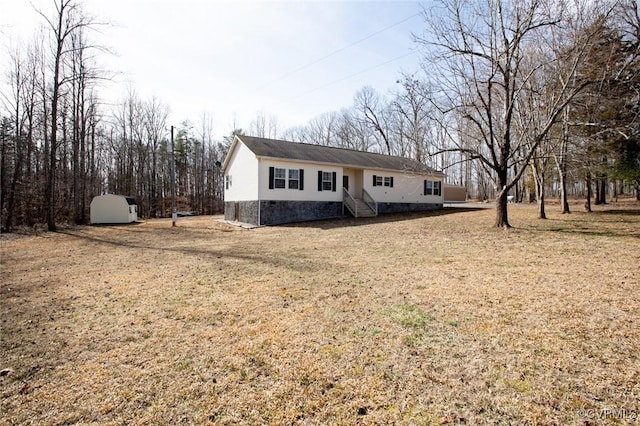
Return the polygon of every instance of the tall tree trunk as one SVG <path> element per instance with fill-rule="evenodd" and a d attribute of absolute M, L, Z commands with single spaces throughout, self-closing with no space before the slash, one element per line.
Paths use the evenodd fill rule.
<path fill-rule="evenodd" d="M 519 203 L 521 202 L 521 196 L 520 181 L 517 181 L 514 187 L 515 193 L 515 201 Z M 518 167 L 516 163 L 514 166 L 514 174 L 517 175 L 518 171 Z"/>
<path fill-rule="evenodd" d="M 90 148 L 89 159 L 90 181 L 90 190 L 94 192 L 93 196 L 94 195 L 101 195 L 101 191 L 95 191 L 98 185 L 97 180 L 97 176 L 98 174 L 96 168 L 95 156 L 96 152 L 96 136 L 95 138 L 96 128 L 95 115 L 91 115 L 90 132 Z"/>
<path fill-rule="evenodd" d="M 159 196 L 157 186 L 158 175 L 157 170 L 157 150 L 155 146 L 153 146 L 151 156 L 152 154 L 152 164 L 150 174 L 150 216 L 154 218 L 158 217 L 158 211 L 159 207 L 158 202 Z"/>
<path fill-rule="evenodd" d="M 7 148 L 9 136 L 7 135 L 8 131 L 8 124 L 4 120 L 0 124 L 0 230 L 3 232 L 8 231 L 10 227 L 9 221 L 3 215 L 6 193 L 4 186 L 6 180 L 7 170 Z"/>
<path fill-rule="evenodd" d="M 541 160 L 536 158 L 531 161 L 531 168 L 534 181 L 535 185 L 535 191 L 536 199 L 538 210 L 538 219 L 546 219 L 545 204 L 545 169 L 546 165 L 544 160 Z"/>
<path fill-rule="evenodd" d="M 495 227 L 504 228 L 511 228 L 508 219 L 508 205 L 507 201 L 508 191 L 508 169 L 505 165 L 498 173 L 498 186 L 496 189 L 497 192 L 496 207 Z"/>
<path fill-rule="evenodd" d="M 507 191 L 503 190 L 498 192 L 498 196 L 496 202 L 496 208 L 495 227 L 502 228 L 509 228 L 511 227 L 508 221 Z"/>
<path fill-rule="evenodd" d="M 56 83 L 51 103 L 51 131 L 48 173 L 45 193 L 46 203 L 46 216 L 48 228 L 49 231 L 54 232 L 57 230 L 55 218 L 56 181 L 57 133 L 57 118 L 58 96 L 58 88 Z"/>
<path fill-rule="evenodd" d="M 560 187 L 560 196 L 561 214 L 570 214 L 570 208 L 568 200 L 567 185 L 566 172 L 567 174 L 566 167 L 566 163 L 562 163 L 560 167 L 559 179 Z"/>
<path fill-rule="evenodd" d="M 536 195 L 538 207 L 538 219 L 547 219 L 545 209 L 545 176 L 543 171 L 536 178 Z"/>
<path fill-rule="evenodd" d="M 585 205 L 585 211 L 588 212 L 592 212 L 591 204 L 592 190 L 592 179 L 591 172 L 587 170 L 586 179 L 586 185 L 587 193 Z"/>
<path fill-rule="evenodd" d="M 602 177 L 602 178 L 598 180 L 597 185 L 598 195 L 597 199 L 598 198 L 600 202 L 597 204 L 607 204 L 606 198 L 606 194 L 607 182 L 606 177 Z"/>
<path fill-rule="evenodd" d="M 564 111 L 562 138 L 560 145 L 559 155 L 554 154 L 553 156 L 558 172 L 560 187 L 560 196 L 561 214 L 570 214 L 570 209 L 568 200 L 567 181 L 567 158 L 568 146 L 569 130 L 568 126 L 569 120 L 569 106 Z"/>
<path fill-rule="evenodd" d="M 81 90 L 80 85 L 81 76 L 75 75 L 72 92 L 72 102 L 71 106 L 73 123 L 72 124 L 72 189 L 73 211 L 73 222 L 80 225 L 80 182 L 81 178 L 80 161 L 80 110 L 82 107 L 80 103 L 80 96 L 79 91 Z M 74 73 L 77 72 L 74 68 Z"/>
<path fill-rule="evenodd" d="M 10 185 L 7 203 L 7 212 L 3 228 L 4 231 L 10 231 L 12 227 L 15 213 L 15 203 L 17 187 L 21 177 L 23 165 L 23 143 L 21 130 L 17 129 L 15 140 L 15 158 L 13 174 Z M 2 155 L 4 161 L 5 155 Z M 2 181 L 4 181 L 3 177 Z"/>
<path fill-rule="evenodd" d="M 15 213 L 15 203 L 17 188 L 21 177 L 23 165 L 23 139 L 22 124 L 20 118 L 20 102 L 22 102 L 21 90 L 18 86 L 16 89 L 16 98 L 15 119 L 14 124 L 15 128 L 14 137 L 14 167 L 10 185 L 8 189 L 8 197 L 6 207 L 6 217 L 3 226 L 3 231 L 10 231 L 12 227 Z M 3 162 L 6 161 L 5 143 L 3 143 Z M 0 208 L 4 207 L 4 199 L 0 204 Z M 6 176 L 3 176 L 0 181 L 5 182 Z M 3 198 L 7 195 L 3 189 L 2 193 Z M 3 172 L 7 166 L 3 164 Z M 17 85 L 20 84 L 16 80 Z"/>
<path fill-rule="evenodd" d="M 44 200 L 39 211 L 39 216 L 46 221 L 48 216 L 49 204 L 49 192 L 48 181 L 50 173 L 49 170 L 49 163 L 48 159 L 51 147 L 49 128 L 50 113 L 48 109 L 47 102 L 48 96 L 46 90 L 47 83 L 44 68 L 42 71 L 42 94 L 41 92 L 42 100 L 43 126 L 44 148 L 42 152 L 42 170 L 36 169 L 36 176 L 43 176 L 45 180 L 39 179 L 39 193 L 44 195 Z M 35 163 L 40 165 L 40 160 Z"/>
<path fill-rule="evenodd" d="M 54 233 L 57 229 L 55 215 L 56 201 L 56 177 L 57 155 L 58 107 L 59 102 L 61 81 L 61 66 L 63 51 L 63 47 L 67 33 L 64 27 L 64 22 L 67 15 L 66 9 L 70 0 L 61 0 L 57 6 L 57 19 L 56 26 L 52 28 L 56 39 L 54 62 L 50 117 L 51 121 L 49 163 L 45 195 L 46 201 L 46 214 L 48 230 Z"/>
<path fill-rule="evenodd" d="M 7 165 L 8 167 L 7 154 L 8 138 L 6 137 L 8 121 L 2 124 L 3 139 L 2 144 L 2 152 L 0 156 L 2 160 L 1 168 L 0 181 L 2 188 L 0 188 L 0 211 L 6 208 L 6 216 L 2 225 L 2 230 L 7 232 L 11 230 L 13 222 L 15 203 L 15 196 L 22 169 L 23 148 L 22 143 L 22 128 L 21 111 L 20 106 L 23 101 L 22 62 L 18 55 L 10 56 L 13 63 L 14 72 L 12 76 L 13 89 L 15 94 L 13 101 L 15 101 L 14 110 L 14 114 L 13 172 L 9 188 L 5 187 L 7 176 Z"/>
<path fill-rule="evenodd" d="M 80 212 L 79 223 L 87 223 L 86 213 L 87 177 L 88 170 L 86 166 L 87 154 L 87 132 L 88 118 L 86 115 L 84 105 L 81 114 L 80 148 L 80 168 L 82 176 L 80 187 L 80 201 L 79 206 Z M 84 91 L 82 97 L 82 104 L 85 105 Z M 90 108 L 87 114 L 92 114 L 94 109 Z"/>

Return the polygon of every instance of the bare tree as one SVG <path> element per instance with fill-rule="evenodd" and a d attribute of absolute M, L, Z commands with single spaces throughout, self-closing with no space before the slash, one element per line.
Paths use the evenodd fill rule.
<path fill-rule="evenodd" d="M 389 126 L 387 122 L 387 115 L 384 104 L 377 92 L 371 86 L 365 86 L 356 93 L 354 100 L 354 107 L 361 117 L 365 125 L 374 131 L 381 138 L 384 143 L 384 147 L 388 154 L 391 155 L 391 142 L 389 136 Z"/>
<path fill-rule="evenodd" d="M 595 194 L 595 204 L 606 203 L 608 189 L 613 186 L 615 196 L 618 190 L 617 179 L 631 178 L 635 173 L 640 177 L 640 162 L 627 157 L 628 148 L 635 146 L 640 138 L 640 116 L 637 108 L 640 89 L 640 23 L 637 1 L 618 1 L 611 14 L 590 24 L 587 30 L 595 35 L 595 40 L 579 70 L 579 79 L 588 80 L 592 83 L 570 104 L 571 112 L 567 118 L 566 129 L 567 137 L 579 142 L 574 145 L 580 156 L 581 173 L 585 179 L 587 198 L 585 209 L 591 212 L 591 196 Z M 632 174 L 620 173 L 622 167 Z M 633 164 L 638 164 L 630 169 L 626 167 Z M 595 191 L 591 192 L 594 184 Z"/>
<path fill-rule="evenodd" d="M 167 135 L 167 120 L 169 112 L 168 106 L 161 103 L 157 98 L 153 97 L 148 101 L 143 103 L 144 125 L 145 129 L 146 145 L 148 153 L 147 182 L 149 205 L 149 217 L 156 217 L 162 214 L 162 210 L 160 205 L 161 191 L 161 183 L 159 180 L 161 168 L 160 161 L 160 148 L 163 137 Z"/>
<path fill-rule="evenodd" d="M 22 173 L 24 159 L 24 139 L 23 135 L 25 116 L 23 105 L 24 92 L 27 88 L 27 78 L 29 74 L 26 68 L 25 61 L 18 48 L 9 54 L 9 60 L 12 66 L 8 76 L 11 88 L 11 98 L 7 96 L 4 100 L 13 111 L 13 135 L 9 135 L 8 126 L 3 126 L 3 135 L 0 168 L 0 211 L 6 211 L 6 215 L 2 214 L 3 221 L 0 225 L 3 232 L 7 232 L 11 229 L 14 216 L 17 187 Z M 9 174 L 13 175 L 7 187 L 7 183 Z M 13 143 L 9 143 L 11 138 Z"/>
<path fill-rule="evenodd" d="M 55 11 L 54 16 L 50 18 L 43 12 L 38 11 L 46 23 L 52 40 L 52 58 L 53 66 L 50 84 L 51 91 L 49 95 L 50 103 L 49 120 L 50 132 L 49 141 L 50 145 L 48 154 L 49 160 L 47 175 L 47 182 L 45 191 L 47 224 L 50 231 L 56 231 L 56 182 L 57 154 L 58 142 L 59 106 L 62 88 L 71 81 L 72 76 L 63 75 L 63 63 L 65 59 L 74 49 L 69 44 L 70 37 L 84 28 L 94 25 L 93 20 L 83 14 L 78 2 L 74 0 L 54 0 Z"/>
<path fill-rule="evenodd" d="M 71 91 L 70 100 L 72 133 L 71 137 L 72 153 L 72 182 L 70 187 L 73 203 L 73 219 L 76 224 L 81 224 L 87 221 L 87 200 L 91 182 L 87 177 L 94 172 L 88 167 L 92 164 L 88 159 L 89 138 L 93 131 L 92 127 L 98 122 L 96 118 L 98 103 L 95 88 L 97 82 L 100 78 L 98 69 L 89 53 L 91 47 L 88 43 L 84 26 L 70 35 L 70 60 L 66 62 L 69 69 Z"/>
<path fill-rule="evenodd" d="M 336 138 L 335 134 L 337 126 L 338 116 L 336 113 L 331 112 L 322 114 L 311 119 L 304 128 L 304 129 L 299 136 L 299 140 L 303 142 L 325 146 L 330 146 L 336 144 Z"/>
<path fill-rule="evenodd" d="M 567 182 L 567 172 L 569 137 L 569 130 L 568 126 L 569 120 L 570 105 L 568 105 L 563 114 L 561 135 L 560 142 L 556 150 L 552 154 L 558 173 L 560 192 L 560 197 L 561 213 L 566 214 L 570 213 L 570 208 L 568 199 Z"/>
<path fill-rule="evenodd" d="M 552 48 L 554 55 L 540 58 L 538 62 L 526 61 L 529 46 L 546 43 L 548 28 L 563 24 L 563 14 L 568 12 L 566 6 L 560 0 L 551 7 L 542 0 L 486 0 L 482 1 L 454 0 L 437 2 L 440 6 L 425 12 L 429 34 L 415 39 L 426 50 L 426 63 L 440 91 L 434 101 L 442 112 L 457 115 L 470 124 L 471 131 L 463 132 L 464 144 L 458 139 L 452 139 L 453 150 L 467 153 L 473 158 L 479 160 L 492 176 L 497 194 L 495 226 L 508 228 L 507 195 L 527 169 L 521 166 L 516 174 L 508 173 L 515 162 L 529 162 L 567 104 L 584 87 L 574 85 L 572 78 L 591 40 L 588 36 L 575 42 L 573 48 L 564 52 L 565 57 L 560 58 Z M 515 115 L 526 111 L 517 111 L 518 99 L 544 93 L 549 103 L 544 115 L 532 125 L 528 144 L 514 138 Z M 553 68 L 554 64 L 562 59 L 562 68 Z M 553 95 L 548 97 L 552 87 Z"/>
<path fill-rule="evenodd" d="M 401 86 L 402 90 L 396 94 L 396 97 L 393 103 L 394 110 L 400 115 L 400 120 L 404 124 L 402 132 L 402 138 L 409 141 L 413 149 L 413 156 L 416 161 L 425 162 L 429 159 L 429 147 L 430 143 L 427 136 L 430 130 L 433 113 L 431 110 L 430 91 L 426 86 L 426 82 L 419 79 L 412 75 L 404 74 L 398 82 Z"/>
<path fill-rule="evenodd" d="M 67 218 L 79 223 L 87 222 L 89 196 L 107 191 L 136 196 L 142 215 L 164 215 L 170 181 L 167 176 L 171 161 L 167 146 L 167 126 L 168 108 L 155 98 L 148 101 L 141 100 L 131 86 L 127 97 L 109 113 L 105 114 L 99 101 L 99 81 L 103 81 L 105 74 L 95 66 L 94 58 L 105 50 L 90 43 L 89 30 L 100 24 L 83 15 L 79 0 L 53 0 L 53 14 L 36 11 L 46 22 L 33 45 L 22 46 L 7 56 L 11 65 L 0 98 L 0 225 L 4 231 L 18 224 L 32 225 L 46 221 L 50 230 L 55 230 L 57 221 Z M 223 159 L 228 147 L 213 140 L 211 125 L 204 122 L 199 136 L 185 123 L 179 130 L 179 146 L 177 150 L 180 204 L 181 208 L 212 214 L 220 211 L 223 187 L 218 164 Z M 264 115 L 265 137 L 276 137 L 279 129 L 277 119 Z"/>
<path fill-rule="evenodd" d="M 254 136 L 258 137 L 275 139 L 278 138 L 279 124 L 277 117 L 273 115 L 261 111 L 256 114 L 256 119 L 250 123 L 250 133 Z"/>

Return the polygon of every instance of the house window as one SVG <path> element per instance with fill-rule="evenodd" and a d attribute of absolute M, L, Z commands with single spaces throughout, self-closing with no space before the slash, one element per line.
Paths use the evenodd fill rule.
<path fill-rule="evenodd" d="M 337 174 L 336 172 L 328 172 L 318 171 L 318 191 L 330 191 L 335 192 L 337 188 L 336 184 Z"/>
<path fill-rule="evenodd" d="M 299 182 L 300 180 L 299 169 L 289 169 L 288 172 L 288 188 L 291 189 L 299 189 Z"/>
<path fill-rule="evenodd" d="M 277 188 L 285 188 L 286 186 L 286 169 L 282 168 L 275 168 L 274 171 L 274 187 Z"/>
<path fill-rule="evenodd" d="M 304 169 L 290 169 L 269 167 L 269 189 L 282 188 L 287 188 L 287 181 L 288 183 L 288 188 L 291 189 L 304 190 Z"/>
<path fill-rule="evenodd" d="M 433 181 L 425 180 L 424 183 L 424 195 L 429 195 L 440 196 L 442 195 L 441 186 L 441 182 L 439 181 Z"/>
<path fill-rule="evenodd" d="M 228 190 L 231 186 L 231 175 L 226 175 L 225 178 L 225 189 L 227 189 Z"/>
<path fill-rule="evenodd" d="M 323 172 L 322 175 L 322 190 L 325 191 L 331 191 L 333 186 L 332 173 L 330 172 Z"/>
<path fill-rule="evenodd" d="M 392 176 L 381 176 L 373 175 L 373 186 L 382 186 L 391 187 L 391 189 L 394 185 L 394 180 Z"/>

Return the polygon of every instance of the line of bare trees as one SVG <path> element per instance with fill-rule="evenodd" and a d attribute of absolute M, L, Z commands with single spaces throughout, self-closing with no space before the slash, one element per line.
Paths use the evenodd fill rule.
<path fill-rule="evenodd" d="M 640 188 L 640 123 L 637 118 L 640 106 L 640 49 L 638 5 L 636 0 L 605 1 L 529 0 L 452 0 L 440 2 L 426 13 L 427 31 L 416 40 L 425 50 L 432 83 L 438 90 L 432 101 L 442 116 L 441 127 L 447 129 L 449 147 L 443 151 L 466 153 L 480 164 L 493 181 L 497 199 L 495 226 L 508 228 L 507 197 L 514 193 L 528 174 L 533 184 L 541 218 L 545 218 L 544 202 L 548 175 L 555 173 L 560 190 L 562 212 L 568 212 L 568 180 L 584 180 L 587 191 L 587 209 L 590 209 L 592 180 L 595 176 L 597 202 L 604 202 L 609 180 L 617 180 L 635 188 L 637 196 Z"/>
<path fill-rule="evenodd" d="M 385 97 L 368 86 L 358 92 L 351 107 L 317 117 L 304 126 L 286 131 L 282 136 L 313 143 L 408 156 L 445 172 L 451 183 L 464 185 L 472 196 L 483 199 L 496 198 L 496 227 L 509 227 L 507 204 L 508 198 L 538 200 L 539 218 L 545 218 L 545 194 L 550 191 L 561 200 L 562 213 L 569 213 L 568 196 L 585 195 L 587 211 L 591 209 L 592 194 L 596 204 L 604 203 L 609 189 L 615 194 L 633 191 L 640 200 L 640 21 L 637 0 L 603 1 L 557 0 L 449 0 L 437 2 L 424 12 L 426 30 L 414 38 L 425 55 L 423 70 L 412 75 L 402 75 L 394 92 Z"/>
<path fill-rule="evenodd" d="M 177 208 L 204 214 L 218 213 L 221 209 L 222 189 L 219 163 L 225 154 L 225 146 L 213 140 L 211 120 L 205 116 L 199 129 L 195 129 L 188 123 L 183 123 L 178 130 L 173 153 L 169 142 L 168 107 L 156 99 L 140 100 L 132 88 L 126 98 L 109 109 L 100 102 L 99 89 L 109 76 L 96 65 L 96 58 L 104 49 L 91 43 L 90 34 L 102 24 L 84 14 L 80 2 L 73 0 L 53 0 L 54 10 L 51 15 L 40 12 L 44 26 L 33 42 L 13 48 L 6 57 L 11 67 L 5 78 L 8 88 L 0 96 L 0 228 L 7 232 L 16 226 L 46 223 L 49 230 L 56 230 L 57 223 L 87 223 L 91 197 L 107 192 L 136 196 L 142 217 L 155 217 L 167 215 L 171 204 L 169 170 L 172 159 L 176 162 Z"/>
<path fill-rule="evenodd" d="M 388 94 L 381 94 L 369 86 L 365 86 L 355 94 L 353 104 L 338 111 L 325 113 L 314 118 L 305 125 L 285 130 L 279 135 L 286 139 L 297 140 L 320 145 L 329 145 L 358 150 L 369 151 L 412 158 L 436 169 L 447 169 L 449 182 L 464 185 L 470 182 L 473 166 L 464 153 L 454 152 L 444 152 L 447 139 L 435 116 L 437 112 L 431 101 L 433 90 L 426 81 L 420 79 L 420 73 L 410 74 L 402 73 L 397 80 L 397 89 Z M 256 131 L 252 125 L 251 131 Z"/>
<path fill-rule="evenodd" d="M 276 117 L 260 112 L 247 131 L 252 135 L 406 156 L 446 172 L 449 183 L 465 185 L 471 198 L 497 198 L 495 226 L 508 227 L 507 200 L 510 195 L 517 201 L 537 200 L 541 219 L 545 217 L 546 194 L 559 197 L 562 212 L 569 212 L 569 196 L 585 196 L 590 211 L 592 197 L 596 203 L 606 202 L 607 193 L 640 192 L 640 21 L 637 0 L 449 0 L 436 2 L 424 11 L 425 32 L 415 35 L 416 46 L 425 54 L 421 71 L 400 74 L 394 91 L 382 94 L 367 86 L 358 91 L 351 106 L 315 117 L 304 126 L 282 129 Z M 0 96 L 0 204 L 2 229 L 45 222 L 52 231 L 58 222 L 86 223 L 91 197 L 107 192 L 136 196 L 143 217 L 158 217 L 170 214 L 170 163 L 175 160 L 178 209 L 207 215 L 222 210 L 223 187 L 220 167 L 231 139 L 214 141 L 210 117 L 204 116 L 196 126 L 186 122 L 178 128 L 173 148 L 169 143 L 168 107 L 157 99 L 141 100 L 132 88 L 124 99 L 109 108 L 101 104 L 99 93 L 107 74 L 99 69 L 94 58 L 103 51 L 89 37 L 99 23 L 84 14 L 77 0 L 52 0 L 56 7 L 52 16 L 41 14 L 46 27 L 32 44 L 17 47 L 6 56 L 12 67 L 6 78 L 9 89 Z"/>

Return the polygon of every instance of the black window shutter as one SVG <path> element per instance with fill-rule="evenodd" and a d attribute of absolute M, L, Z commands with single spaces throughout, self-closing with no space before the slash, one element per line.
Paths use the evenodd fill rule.
<path fill-rule="evenodd" d="M 318 191 L 322 191 L 322 171 L 318 171 Z"/>
<path fill-rule="evenodd" d="M 391 177 L 390 178 L 390 187 L 393 187 L 394 185 L 394 180 L 393 176 Z"/>
<path fill-rule="evenodd" d="M 337 174 L 338 173 L 334 172 L 332 174 L 332 191 L 335 192 L 336 192 L 337 187 L 336 182 L 337 178 Z"/>
<path fill-rule="evenodd" d="M 373 184 L 374 188 L 376 186 L 376 182 L 377 176 L 375 175 L 373 175 Z"/>
<path fill-rule="evenodd" d="M 299 190 L 304 190 L 304 171 L 305 170 L 301 169 L 299 171 Z"/>
<path fill-rule="evenodd" d="M 427 195 L 427 180 L 424 180 L 424 184 L 423 195 Z"/>
<path fill-rule="evenodd" d="M 269 167 L 269 189 L 274 189 L 274 167 Z"/>

